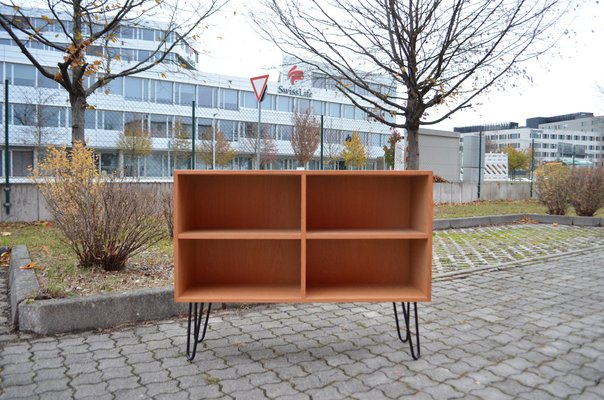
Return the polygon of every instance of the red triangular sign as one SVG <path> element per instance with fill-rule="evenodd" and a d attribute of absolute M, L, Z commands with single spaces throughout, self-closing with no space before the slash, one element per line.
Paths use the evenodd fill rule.
<path fill-rule="evenodd" d="M 264 75 L 250 78 L 251 83 L 256 97 L 259 103 L 266 89 L 269 76 L 268 74 Z"/>

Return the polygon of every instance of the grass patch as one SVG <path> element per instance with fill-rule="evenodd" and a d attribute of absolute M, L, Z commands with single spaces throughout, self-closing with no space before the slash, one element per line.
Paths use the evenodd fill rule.
<path fill-rule="evenodd" d="M 435 219 L 442 219 L 457 218 L 498 215 L 521 214 L 546 214 L 547 208 L 537 201 L 531 200 L 525 200 L 523 201 L 483 201 L 459 204 L 441 204 L 435 205 L 433 214 Z M 604 209 L 600 209 L 594 216 L 604 217 Z M 574 216 L 576 215 L 573 209 L 569 208 L 567 215 Z"/>
<path fill-rule="evenodd" d="M 171 240 L 163 240 L 152 248 L 131 258 L 125 271 L 117 272 L 108 272 L 98 268 L 78 268 L 77 263 L 77 258 L 63 240 L 63 233 L 48 223 L 2 223 L 0 227 L 0 231 L 10 233 L 10 235 L 1 237 L 0 246 L 26 245 L 30 253 L 30 257 L 40 268 L 36 273 L 44 295 L 52 298 L 70 297 L 140 288 L 159 287 L 171 285 L 173 281 L 173 244 Z"/>
<path fill-rule="evenodd" d="M 0 223 L 0 232 L 10 232 L 9 236 L 0 236 L 0 246 L 26 245 L 30 253 L 30 257 L 41 269 L 36 271 L 44 294 L 49 297 L 68 297 L 144 288 L 163 287 L 173 285 L 173 241 L 169 239 L 163 240 L 148 250 L 130 258 L 125 271 L 109 272 L 96 268 L 78 268 L 77 259 L 70 249 L 63 241 L 64 235 L 50 223 Z M 441 257 L 447 256 L 448 250 L 439 246 L 442 241 L 484 246 L 491 245 L 503 246 L 529 243 L 533 246 L 542 246 L 553 240 L 571 240 L 576 234 L 573 230 L 553 229 L 544 236 L 542 232 L 524 236 L 523 231 L 515 229 L 511 232 L 506 230 L 491 232 L 488 236 L 482 232 L 448 231 L 434 234 L 434 252 Z M 434 206 L 434 218 L 454 218 L 491 215 L 533 213 L 545 214 L 545 207 L 535 201 L 488 201 L 454 205 L 448 204 Z M 600 209 L 597 215 L 604 218 L 604 210 Z M 460 258 L 457 262 L 464 263 L 466 259 Z M 457 265 L 461 268 L 467 268 L 466 265 Z M 520 239 L 515 235 L 522 235 Z"/>

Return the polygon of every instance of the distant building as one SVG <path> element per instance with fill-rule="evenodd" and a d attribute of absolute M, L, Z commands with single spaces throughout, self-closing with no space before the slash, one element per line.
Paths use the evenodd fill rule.
<path fill-rule="evenodd" d="M 529 150 L 534 140 L 534 154 L 536 162 L 563 160 L 570 163 L 581 160 L 584 165 L 586 161 L 593 165 L 600 166 L 604 165 L 604 116 L 594 116 L 593 113 L 582 112 L 549 117 L 536 117 L 526 119 L 527 127 L 512 127 L 516 123 L 483 125 L 454 128 L 455 132 L 461 132 L 462 148 L 465 137 L 475 137 L 482 132 L 484 144 L 486 152 L 497 152 L 507 147 L 511 147 L 519 150 Z M 500 129 L 488 129 L 494 126 Z"/>
<path fill-rule="evenodd" d="M 575 113 L 554 116 L 548 117 L 534 117 L 526 119 L 526 127 L 533 128 L 543 128 L 542 124 L 543 125 L 554 125 L 558 124 L 558 126 L 567 125 L 558 123 L 564 122 L 566 123 L 573 120 L 589 118 L 594 117 L 593 113 L 585 112 L 579 112 Z M 558 128 L 550 128 L 549 126 L 545 128 L 552 129 L 560 129 Z"/>

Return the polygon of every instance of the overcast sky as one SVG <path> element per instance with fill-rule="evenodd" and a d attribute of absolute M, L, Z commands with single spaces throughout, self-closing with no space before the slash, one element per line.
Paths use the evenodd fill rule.
<path fill-rule="evenodd" d="M 456 126 L 514 121 L 524 125 L 526 118 L 581 112 L 592 112 L 598 115 L 604 115 L 604 94 L 597 93 L 596 84 L 604 85 L 604 7 L 603 2 L 589 1 L 582 8 L 579 14 L 572 22 L 571 28 L 575 33 L 572 37 L 563 39 L 559 44 L 559 56 L 551 55 L 544 60 L 535 60 L 526 66 L 533 82 L 525 82 L 504 92 L 496 92 L 473 103 L 472 109 L 459 112 L 450 119 L 440 124 L 436 128 L 451 130 Z M 278 68 L 281 61 L 281 54 L 272 44 L 261 39 L 246 17 L 255 3 L 242 0 L 232 0 L 224 12 L 212 19 L 212 27 L 203 37 L 197 45 L 210 53 L 200 57 L 200 70 L 244 77 L 256 76 L 265 72 L 271 73 L 271 79 L 276 81 Z"/>

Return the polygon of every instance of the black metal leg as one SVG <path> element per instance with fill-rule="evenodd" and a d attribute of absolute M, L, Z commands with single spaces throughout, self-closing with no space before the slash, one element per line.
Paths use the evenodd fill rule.
<path fill-rule="evenodd" d="M 393 302 L 394 315 L 395 317 L 397 332 L 399 339 L 404 343 L 409 342 L 410 349 L 412 357 L 415 360 L 419 359 L 421 350 L 420 348 L 419 325 L 417 309 L 417 303 L 415 302 L 413 303 L 414 307 L 415 329 L 416 343 L 417 353 L 415 352 L 415 348 L 412 340 L 410 327 L 410 323 L 411 303 L 401 303 L 402 308 L 403 312 L 403 318 L 405 325 L 405 337 L 403 338 L 400 327 L 397 306 L 396 308 L 396 303 Z"/>
<path fill-rule="evenodd" d="M 187 339 L 186 356 L 189 361 L 192 361 L 196 355 L 197 345 L 203 341 L 207 331 L 209 316 L 211 309 L 211 303 L 208 303 L 208 305 L 202 333 L 200 338 L 201 323 L 203 318 L 204 304 L 206 303 L 189 303 L 189 309 L 187 329 Z M 191 333 L 193 336 L 192 351 L 191 349 Z M 190 331 L 193 324 L 193 333 Z"/>

